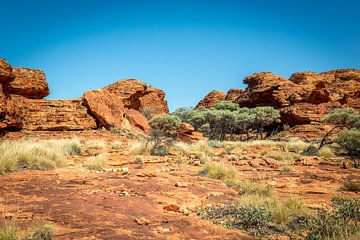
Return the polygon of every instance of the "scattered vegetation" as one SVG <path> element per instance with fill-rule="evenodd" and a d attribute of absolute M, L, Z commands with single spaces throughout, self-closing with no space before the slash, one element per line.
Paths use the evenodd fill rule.
<path fill-rule="evenodd" d="M 225 101 L 219 103 L 214 107 L 210 109 L 205 108 L 187 109 L 182 108 L 175 111 L 173 115 L 178 117 L 181 121 L 189 123 L 194 126 L 195 129 L 201 132 L 210 139 L 220 140 L 231 139 L 237 139 L 240 134 L 240 140 L 245 133 L 247 139 L 249 139 L 249 132 L 255 132 L 257 137 L 263 138 L 263 133 L 265 132 L 269 133 L 275 129 L 276 125 L 280 123 L 280 116 L 279 111 L 271 107 L 241 108 L 236 103 Z"/>
<path fill-rule="evenodd" d="M 349 108 L 343 109 L 336 109 L 332 111 L 322 120 L 326 123 L 330 123 L 336 125 L 330 131 L 326 133 L 322 140 L 319 148 L 320 148 L 332 141 L 327 140 L 333 133 L 337 129 L 346 129 L 339 132 L 337 136 L 333 139 L 345 152 L 346 154 L 350 155 L 353 159 L 355 168 L 360 166 L 360 114 L 353 109 Z"/>
<path fill-rule="evenodd" d="M 0 227 L 0 239 L 3 240 L 19 240 L 20 238 L 18 234 L 18 227 L 12 222 L 5 222 L 4 226 Z"/>
<path fill-rule="evenodd" d="M 99 155 L 91 157 L 90 157 L 84 162 L 84 166 L 90 170 L 95 170 L 99 171 L 104 169 L 107 165 L 107 155 L 105 154 L 99 154 Z"/>
<path fill-rule="evenodd" d="M 75 139 L 65 139 L 61 140 L 30 140 L 8 141 L 4 141 L 0 143 L 0 152 L 2 153 L 0 156 L 0 174 L 24 169 L 47 170 L 54 169 L 58 167 L 62 167 L 68 164 L 67 158 L 72 155 L 79 155 L 81 152 L 81 145 L 79 140 Z"/>

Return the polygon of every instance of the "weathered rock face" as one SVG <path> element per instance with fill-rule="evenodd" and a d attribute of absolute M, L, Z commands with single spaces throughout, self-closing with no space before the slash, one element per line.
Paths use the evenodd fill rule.
<path fill-rule="evenodd" d="M 295 126 L 288 130 L 280 132 L 280 133 L 275 136 L 281 139 L 281 138 L 285 137 L 300 137 L 304 139 L 302 140 L 309 141 L 318 141 L 322 139 L 324 135 L 332 129 L 332 126 L 328 125 L 323 125 L 318 123 L 315 123 L 311 124 L 307 124 L 299 125 Z"/>
<path fill-rule="evenodd" d="M 6 97 L 2 90 L 2 85 L 0 82 L 0 119 L 4 117 L 6 114 Z M 1 123 L 1 119 L 0 121 Z"/>
<path fill-rule="evenodd" d="M 13 80 L 12 69 L 11 67 L 5 59 L 0 58 L 0 83 L 7 83 L 12 81 Z"/>
<path fill-rule="evenodd" d="M 129 124 L 126 120 L 124 108 L 122 101 L 116 96 L 104 89 L 97 89 L 99 90 L 88 91 L 84 93 L 83 97 L 85 106 L 86 106 L 94 117 L 98 120 L 99 126 L 104 127 L 107 129 L 116 128 L 122 128 Z"/>
<path fill-rule="evenodd" d="M 203 135 L 203 134 L 197 131 L 195 131 L 194 127 L 190 124 L 186 123 L 182 123 L 179 128 L 177 134 L 177 138 L 180 140 L 191 143 L 201 140 L 205 140 L 206 139 Z"/>
<path fill-rule="evenodd" d="M 35 131 L 44 130 L 76 130 L 95 129 L 97 126 L 95 121 L 93 117 L 88 114 L 88 110 L 83 104 L 82 99 L 62 100 L 51 100 L 29 99 L 24 99 L 24 119 L 22 128 L 26 130 L 37 130 Z"/>
<path fill-rule="evenodd" d="M 139 111 L 145 108 L 149 108 L 153 109 L 155 115 L 162 114 L 166 114 L 169 112 L 166 100 L 165 99 L 165 94 L 162 90 L 152 87 L 148 87 L 146 84 L 135 79 L 127 79 L 118 81 L 104 88 L 121 99 L 122 99 L 123 103 L 126 108 L 138 110 Z"/>
<path fill-rule="evenodd" d="M 21 68 L 12 68 L 12 75 L 14 76 L 14 80 L 4 86 L 4 92 L 8 94 L 14 94 L 23 96 L 27 98 L 34 99 L 40 99 L 46 96 L 50 93 L 48 85 L 45 77 L 45 73 L 41 71 L 33 69 Z"/>
<path fill-rule="evenodd" d="M 151 132 L 151 128 L 147 119 L 138 111 L 134 109 L 130 109 L 126 108 L 125 111 L 125 115 L 127 120 L 128 120 L 132 127 L 138 130 L 147 134 L 150 134 Z"/>
<path fill-rule="evenodd" d="M 218 103 L 221 101 L 225 100 L 227 94 L 223 92 L 215 90 L 213 90 L 200 101 L 196 107 L 196 108 L 203 107 L 209 108 L 213 107 Z"/>
<path fill-rule="evenodd" d="M 271 106 L 280 110 L 282 117 L 282 121 L 292 126 L 300 124 L 309 124 L 312 122 L 320 122 L 325 115 L 335 108 L 344 107 L 351 107 L 360 110 L 360 70 L 350 69 L 340 69 L 321 73 L 309 72 L 302 72 L 294 73 L 288 80 L 268 72 L 264 72 L 256 73 L 245 78 L 244 81 L 248 86 L 245 91 L 231 89 L 228 93 L 225 99 L 236 102 L 242 107 Z M 200 102 L 202 106 L 209 107 L 205 102 L 216 102 L 216 100 L 211 100 L 215 94 L 211 93 Z"/>
<path fill-rule="evenodd" d="M 25 130 L 38 131 L 47 130 L 79 130 L 94 129 L 98 127 L 113 128 L 132 128 L 141 132 L 150 133 L 151 129 L 147 119 L 138 111 L 147 108 L 151 108 L 155 114 L 163 114 L 169 112 L 165 98 L 165 94 L 162 90 L 147 86 L 146 84 L 134 79 L 119 81 L 105 88 L 86 92 L 82 98 L 70 100 L 43 100 L 42 98 L 49 94 L 49 89 L 45 78 L 45 74 L 41 71 L 33 69 L 11 67 L 4 59 L 0 59 L 0 129 Z"/>
<path fill-rule="evenodd" d="M 239 88 L 233 88 L 229 90 L 226 95 L 225 100 L 227 101 L 231 101 L 235 102 L 238 98 L 244 94 L 244 90 Z"/>

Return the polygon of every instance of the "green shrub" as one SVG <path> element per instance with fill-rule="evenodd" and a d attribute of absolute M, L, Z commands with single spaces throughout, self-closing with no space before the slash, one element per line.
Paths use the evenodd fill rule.
<path fill-rule="evenodd" d="M 169 136 L 173 136 L 175 135 L 177 130 L 180 126 L 182 122 L 181 121 L 177 116 L 171 115 L 162 115 L 154 117 L 149 121 L 150 125 L 153 129 L 161 132 Z"/>
<path fill-rule="evenodd" d="M 354 129 L 350 129 L 352 130 L 344 131 L 340 132 L 336 138 L 333 140 L 342 147 L 349 155 L 360 156 L 360 130 Z"/>

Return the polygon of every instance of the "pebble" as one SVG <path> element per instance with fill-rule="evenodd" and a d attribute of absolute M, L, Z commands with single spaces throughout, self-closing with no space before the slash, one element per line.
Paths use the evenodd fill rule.
<path fill-rule="evenodd" d="M 182 188 L 188 187 L 188 184 L 179 182 L 176 182 L 175 185 L 177 187 L 184 187 Z"/>
<path fill-rule="evenodd" d="M 163 208 L 167 211 L 178 212 L 180 209 L 180 207 L 174 204 L 171 204 L 166 206 Z"/>
<path fill-rule="evenodd" d="M 139 218 L 136 218 L 134 219 L 135 221 L 138 225 L 147 225 L 151 222 L 150 221 L 143 217 Z"/>

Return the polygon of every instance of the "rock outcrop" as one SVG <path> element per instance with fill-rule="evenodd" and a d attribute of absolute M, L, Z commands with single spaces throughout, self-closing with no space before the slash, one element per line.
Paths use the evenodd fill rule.
<path fill-rule="evenodd" d="M 264 72 L 256 73 L 245 78 L 243 82 L 249 86 L 244 91 L 231 89 L 224 99 L 236 102 L 242 107 L 271 106 L 280 110 L 283 123 L 293 126 L 301 124 L 310 124 L 313 122 L 320 122 L 325 115 L 335 108 L 344 107 L 351 107 L 360 111 L 360 70 L 352 69 L 340 69 L 321 73 L 309 72 L 301 72 L 295 73 L 288 79 L 276 75 L 270 72 Z M 200 102 L 198 106 L 210 107 L 223 97 L 217 97 L 214 91 L 209 94 Z"/>
<path fill-rule="evenodd" d="M 225 99 L 226 101 L 230 101 L 235 102 L 238 98 L 244 94 L 244 90 L 239 88 L 233 88 L 229 90 L 226 95 Z"/>
<path fill-rule="evenodd" d="M 98 121 L 99 126 L 103 127 L 107 129 L 116 128 L 122 128 L 129 125 L 127 121 L 126 122 L 124 106 L 121 100 L 116 96 L 104 89 L 97 89 L 99 90 L 88 91 L 84 93 L 83 97 L 85 106 L 88 108 L 91 113 Z"/>
<path fill-rule="evenodd" d="M 214 90 L 208 94 L 197 104 L 196 108 L 203 107 L 209 108 L 213 107 L 219 102 L 225 100 L 226 97 L 226 93 L 220 91 Z"/>
<path fill-rule="evenodd" d="M 49 95 L 50 91 L 48 85 L 46 81 L 45 73 L 39 70 L 23 68 L 12 68 L 12 74 L 14 78 L 9 84 L 5 85 L 4 90 L 5 93 L 10 94 L 20 95 L 32 99 L 41 99 Z"/>
<path fill-rule="evenodd" d="M 151 128 L 147 119 L 138 111 L 134 109 L 131 109 L 125 108 L 125 114 L 126 118 L 129 122 L 132 127 L 136 129 L 134 130 L 138 130 L 147 134 L 150 134 L 151 132 Z"/>
<path fill-rule="evenodd" d="M 5 59 L 0 59 L 0 129 L 15 130 L 45 131 L 60 131 L 65 130 L 72 131 L 92 129 L 103 127 L 107 129 L 116 128 L 130 128 L 145 133 L 150 133 L 151 131 L 148 120 L 138 111 L 147 108 L 151 108 L 155 114 L 161 114 L 168 113 L 167 103 L 165 99 L 165 94 L 162 90 L 152 87 L 148 87 L 146 84 L 134 79 L 119 81 L 102 89 L 95 90 L 84 93 L 83 97 L 70 100 L 47 100 L 42 99 L 50 93 L 44 72 L 33 69 L 11 67 Z"/>
<path fill-rule="evenodd" d="M 0 58 L 0 84 L 11 82 L 13 80 L 12 69 L 9 63 L 4 59 Z"/>
<path fill-rule="evenodd" d="M 54 100 L 32 99 L 23 99 L 24 105 L 24 119 L 22 128 L 26 130 L 39 131 L 45 130 L 49 131 L 62 130 L 67 130 L 71 131 L 78 130 L 94 129 L 97 128 L 95 119 L 88 114 L 88 110 L 83 104 L 83 99 L 61 100 Z"/>
<path fill-rule="evenodd" d="M 200 140 L 204 140 L 206 139 L 203 135 L 203 134 L 195 130 L 193 126 L 190 124 L 186 123 L 182 123 L 179 128 L 177 132 L 177 139 L 187 142 L 192 143 Z"/>
<path fill-rule="evenodd" d="M 161 114 L 165 114 L 169 113 L 168 107 L 165 98 L 165 94 L 162 90 L 152 87 L 146 86 L 148 85 L 144 83 L 135 79 L 127 79 L 123 80 L 120 80 L 104 88 L 121 99 L 122 99 L 123 103 L 126 108 L 133 109 L 140 111 L 145 108 L 149 108 L 153 110 L 153 114 L 157 115 Z"/>

